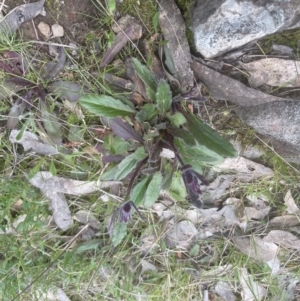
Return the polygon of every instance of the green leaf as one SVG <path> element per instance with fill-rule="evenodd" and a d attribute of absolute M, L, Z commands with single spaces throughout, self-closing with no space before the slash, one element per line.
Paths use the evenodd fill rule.
<path fill-rule="evenodd" d="M 135 157 L 135 153 L 132 154 L 128 156 L 119 163 L 116 172 L 115 170 L 114 180 L 121 180 L 127 176 L 131 171 L 133 171 L 136 166 L 138 162 L 138 161 Z"/>
<path fill-rule="evenodd" d="M 201 145 L 198 144 L 198 143 L 194 146 L 192 146 L 185 144 L 183 140 L 175 137 L 174 142 L 175 146 L 177 147 L 180 154 L 185 164 L 189 164 L 193 166 L 193 167 L 197 172 L 202 173 L 202 167 L 205 166 L 214 166 L 214 165 L 222 163 L 224 160 L 224 158 L 218 154 Z"/>
<path fill-rule="evenodd" d="M 155 92 L 157 87 L 157 83 L 154 75 L 150 70 L 137 59 L 135 58 L 133 58 L 133 64 L 136 72 L 143 82 L 145 83 L 146 87 L 150 88 L 151 90 Z"/>
<path fill-rule="evenodd" d="M 129 143 L 125 141 L 121 138 L 117 136 L 109 135 L 108 134 L 105 138 L 103 145 L 103 147 L 109 151 L 111 155 L 118 154 L 123 154 L 130 149 L 131 146 L 130 143 Z"/>
<path fill-rule="evenodd" d="M 169 191 L 176 195 L 176 199 L 179 200 L 185 199 L 185 198 L 187 194 L 186 189 L 183 182 L 182 177 L 180 172 L 175 172 L 173 175 L 173 177 L 171 185 Z"/>
<path fill-rule="evenodd" d="M 156 201 L 158 198 L 160 193 L 162 180 L 162 176 L 160 172 L 156 172 L 152 177 L 152 178 L 147 188 L 145 195 L 144 205 L 146 208 L 150 208 Z"/>
<path fill-rule="evenodd" d="M 136 111 L 130 107 L 131 106 L 126 105 L 119 100 L 112 97 L 106 95 L 86 94 L 79 99 L 80 104 L 90 112 L 95 114 L 98 115 L 108 117 L 125 116 L 136 113 Z"/>
<path fill-rule="evenodd" d="M 188 131 L 181 128 L 171 128 L 169 130 L 173 137 L 175 137 L 183 139 L 186 144 L 193 146 L 196 144 L 196 141 L 193 135 L 189 132 Z"/>
<path fill-rule="evenodd" d="M 169 189 L 170 186 L 172 182 L 173 172 L 174 171 L 170 170 L 166 173 L 165 173 L 164 177 L 163 177 L 161 185 L 161 189 L 165 190 Z"/>
<path fill-rule="evenodd" d="M 107 5 L 108 10 L 109 14 L 109 15 L 113 16 L 114 13 L 116 9 L 116 1 L 114 0 L 108 0 Z"/>
<path fill-rule="evenodd" d="M 16 138 L 16 140 L 20 140 L 23 136 L 24 132 L 26 131 L 31 120 L 31 118 L 28 118 L 23 125 L 21 129 L 17 135 Z"/>
<path fill-rule="evenodd" d="M 50 166 L 49 170 L 53 176 L 57 175 L 57 171 L 54 163 L 53 160 L 52 160 L 50 164 Z"/>
<path fill-rule="evenodd" d="M 141 109 L 136 115 L 135 117 L 138 122 L 143 122 L 147 120 L 151 120 L 153 118 L 158 115 L 158 112 L 155 105 L 147 103 Z"/>
<path fill-rule="evenodd" d="M 100 178 L 103 181 L 110 181 L 114 180 L 114 177 L 116 172 L 118 168 L 118 166 L 115 166 L 113 167 L 107 171 L 102 174 Z"/>
<path fill-rule="evenodd" d="M 58 118 L 56 117 L 54 112 L 51 110 L 50 105 L 49 107 L 47 103 L 40 102 L 41 108 L 41 116 L 43 120 L 44 127 L 46 131 L 48 136 L 54 144 L 56 144 L 60 145 L 62 142 L 62 137 L 60 127 L 61 129 L 61 125 L 58 121 Z"/>
<path fill-rule="evenodd" d="M 86 251 L 92 250 L 96 251 L 99 248 L 100 244 L 103 241 L 100 239 L 95 239 L 93 240 L 87 241 L 83 243 L 76 249 L 75 253 L 80 254 Z"/>
<path fill-rule="evenodd" d="M 156 98 L 156 91 L 151 89 L 150 87 L 146 86 L 146 92 L 149 99 L 153 102 L 155 102 Z"/>
<path fill-rule="evenodd" d="M 168 70 L 170 74 L 178 80 L 177 72 L 173 59 L 172 54 L 168 46 L 168 44 L 164 44 L 166 45 L 163 45 L 163 49 L 165 58 L 164 63 Z"/>
<path fill-rule="evenodd" d="M 158 32 L 159 18 L 159 12 L 155 13 L 155 14 L 152 19 L 152 23 L 155 31 L 156 33 Z"/>
<path fill-rule="evenodd" d="M 120 138 L 116 136 L 115 136 L 113 140 L 113 142 L 112 146 L 113 152 L 112 154 L 123 154 L 130 149 L 131 146 L 130 143 L 127 142 Z"/>
<path fill-rule="evenodd" d="M 200 249 L 200 245 L 198 244 L 196 244 L 190 249 L 189 254 L 191 257 L 196 257 L 199 253 Z"/>
<path fill-rule="evenodd" d="M 174 113 L 176 114 L 170 115 L 172 114 L 167 114 L 167 118 L 170 120 L 171 124 L 177 127 L 179 127 L 184 124 L 186 123 L 186 119 L 182 113 L 178 112 Z"/>
<path fill-rule="evenodd" d="M 119 223 L 114 226 L 114 227 L 112 235 L 112 242 L 114 247 L 116 247 L 122 242 L 125 237 L 127 233 L 127 224 L 125 223 Z"/>
<path fill-rule="evenodd" d="M 230 142 L 220 136 L 217 131 L 216 131 L 209 126 L 205 124 L 199 119 L 195 116 L 182 109 L 181 112 L 185 117 L 187 119 L 187 123 L 188 129 L 193 135 L 200 145 L 206 146 L 209 150 L 213 151 L 221 156 L 226 157 L 236 157 L 237 153 L 236 151 Z"/>
<path fill-rule="evenodd" d="M 159 82 L 157 87 L 156 98 L 157 107 L 160 113 L 160 114 L 165 115 L 166 112 L 170 110 L 170 108 L 172 101 L 172 94 L 170 90 L 170 88 L 168 84 L 165 80 L 161 79 Z"/>
<path fill-rule="evenodd" d="M 145 159 L 148 155 L 145 151 L 144 147 L 138 147 L 135 152 L 134 155 L 135 159 L 137 159 L 139 161 Z"/>
<path fill-rule="evenodd" d="M 137 206 L 141 205 L 143 203 L 144 199 L 148 184 L 151 178 L 151 176 L 147 177 L 146 177 L 137 184 L 133 189 L 130 195 L 130 198 L 134 203 Z"/>
<path fill-rule="evenodd" d="M 43 163 L 43 161 L 41 160 L 29 171 L 28 178 L 30 179 L 34 177 L 40 170 L 41 166 Z"/>

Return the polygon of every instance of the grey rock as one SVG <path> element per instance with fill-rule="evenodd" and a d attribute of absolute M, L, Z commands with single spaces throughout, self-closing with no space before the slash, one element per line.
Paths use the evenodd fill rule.
<path fill-rule="evenodd" d="M 209 58 L 215 57 L 242 46 L 250 42 L 270 34 L 288 29 L 299 27 L 300 8 L 298 0 L 285 1 L 279 0 L 252 0 L 247 1 L 231 0 L 198 0 L 192 12 L 192 28 L 194 35 L 195 45 L 197 49 L 204 57 Z"/>
<path fill-rule="evenodd" d="M 230 141 L 233 145 L 234 147 L 237 151 L 239 155 L 251 160 L 252 159 L 256 159 L 262 156 L 264 153 L 263 149 L 258 145 L 247 145 L 246 147 L 244 146 L 243 145 L 242 141 L 234 140 L 236 141 Z"/>
<path fill-rule="evenodd" d="M 238 115 L 247 125 L 252 127 L 259 133 L 266 137 L 273 146 L 276 151 L 287 160 L 291 162 L 300 163 L 300 130 L 299 132 L 300 124 L 300 100 L 292 100 L 290 101 L 284 101 L 268 103 L 252 107 L 245 108 L 241 107 L 236 108 L 235 110 Z"/>

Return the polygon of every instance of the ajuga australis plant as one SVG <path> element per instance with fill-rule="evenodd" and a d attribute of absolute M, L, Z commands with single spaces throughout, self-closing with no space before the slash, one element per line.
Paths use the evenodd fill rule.
<path fill-rule="evenodd" d="M 81 105 L 89 111 L 100 116 L 103 124 L 111 128 L 112 132 L 105 139 L 103 147 L 110 156 L 103 156 L 103 161 L 111 162 L 112 168 L 103 174 L 102 180 L 121 180 L 130 176 L 125 201 L 114 214 L 113 220 L 119 220 L 121 225 L 114 229 L 113 241 L 116 246 L 126 233 L 125 226 L 130 219 L 133 208 L 138 212 L 137 207 L 143 205 L 147 208 L 151 207 L 157 200 L 161 190 L 166 190 L 176 199 L 181 200 L 185 198 L 196 207 L 201 208 L 202 204 L 200 197 L 201 192 L 200 185 L 209 185 L 202 173 L 203 166 L 211 166 L 221 162 L 223 158 L 236 156 L 235 150 L 231 144 L 187 109 L 185 99 L 193 100 L 193 96 L 183 95 L 173 95 L 169 84 L 163 79 L 157 80 L 153 73 L 137 59 L 133 59 L 133 64 L 136 72 L 145 85 L 147 99 L 141 104 L 135 105 L 127 99 L 118 99 L 111 96 L 90 94 L 84 95 L 80 100 Z M 173 158 L 169 159 L 161 155 L 166 149 L 172 151 Z M 182 182 L 185 187 L 185 192 L 180 188 Z M 178 177 L 178 173 L 181 173 L 182 181 Z"/>

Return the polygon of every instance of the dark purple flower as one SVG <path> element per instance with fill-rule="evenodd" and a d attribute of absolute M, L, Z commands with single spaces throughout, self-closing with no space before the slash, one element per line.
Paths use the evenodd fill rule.
<path fill-rule="evenodd" d="M 194 171 L 190 165 L 184 165 L 182 168 L 182 175 L 186 188 L 188 194 L 188 198 L 191 203 L 195 206 L 199 208 L 202 208 L 202 203 L 199 199 L 199 195 L 201 194 L 200 185 L 209 185 L 208 181 L 205 179 L 206 178 L 195 171 Z"/>
<path fill-rule="evenodd" d="M 121 206 L 119 210 L 120 214 L 119 219 L 120 222 L 127 223 L 131 220 L 132 209 L 133 209 L 137 212 L 141 219 L 143 219 L 140 213 L 135 205 L 132 201 L 128 201 L 122 205 Z"/>
<path fill-rule="evenodd" d="M 127 202 L 120 207 L 120 219 L 119 217 L 120 222 L 128 223 L 129 222 L 131 218 L 132 208 L 131 201 L 130 201 L 128 202 Z"/>

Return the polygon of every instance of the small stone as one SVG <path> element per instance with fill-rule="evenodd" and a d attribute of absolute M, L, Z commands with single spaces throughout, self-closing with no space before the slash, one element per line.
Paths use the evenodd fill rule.
<path fill-rule="evenodd" d="M 47 38 L 46 39 L 50 38 L 51 34 L 51 30 L 50 26 L 46 23 L 44 22 L 40 22 L 37 27 L 38 27 L 38 28 L 42 35 L 43 35 Z"/>
<path fill-rule="evenodd" d="M 52 56 L 56 57 L 58 54 L 58 47 L 54 45 L 49 45 L 49 49 L 48 47 L 49 51 L 49 54 Z"/>
<path fill-rule="evenodd" d="M 63 37 L 64 35 L 64 30 L 62 26 L 58 24 L 54 24 L 51 26 L 52 32 L 52 38 L 59 37 Z"/>

